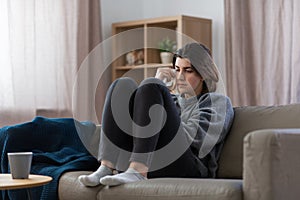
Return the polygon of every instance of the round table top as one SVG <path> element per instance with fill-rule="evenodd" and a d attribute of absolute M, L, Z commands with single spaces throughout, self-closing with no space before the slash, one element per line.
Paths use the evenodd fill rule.
<path fill-rule="evenodd" d="M 48 176 L 40 175 L 36 175 L 30 174 L 28 179 L 13 179 L 11 174 L 0 174 L 0 190 L 20 189 L 26 188 L 35 187 L 47 184 L 48 183 L 52 180 L 52 177 Z"/>

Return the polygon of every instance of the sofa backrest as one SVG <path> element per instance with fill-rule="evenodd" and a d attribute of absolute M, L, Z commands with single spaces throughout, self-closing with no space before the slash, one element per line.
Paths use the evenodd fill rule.
<path fill-rule="evenodd" d="M 219 164 L 219 169 L 216 177 L 223 178 L 242 178 L 243 160 L 243 140 L 246 134 L 252 131 L 261 129 L 278 128 L 300 128 L 300 104 L 289 104 L 291 105 L 275 106 L 254 106 L 236 107 L 234 108 L 235 114 L 234 120 L 230 131 L 227 137 L 220 157 Z"/>

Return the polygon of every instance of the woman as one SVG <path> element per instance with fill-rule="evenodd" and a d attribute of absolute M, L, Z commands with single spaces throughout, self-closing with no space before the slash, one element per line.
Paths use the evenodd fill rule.
<path fill-rule="evenodd" d="M 83 175 L 79 177 L 79 181 L 86 186 L 95 186 L 100 184 L 112 186 L 157 177 L 180 177 L 193 178 L 216 177 L 217 163 L 224 141 L 233 119 L 233 109 L 229 98 L 215 92 L 219 78 L 217 69 L 211 57 L 210 52 L 204 45 L 196 43 L 189 43 L 174 54 L 173 65 L 175 72 L 169 68 L 158 68 L 155 78 L 147 78 L 138 86 L 132 79 L 122 78 L 115 81 L 108 90 L 103 114 L 99 156 L 100 166 L 97 171 L 89 175 Z M 171 94 L 164 81 L 168 81 L 176 77 L 176 94 Z"/>

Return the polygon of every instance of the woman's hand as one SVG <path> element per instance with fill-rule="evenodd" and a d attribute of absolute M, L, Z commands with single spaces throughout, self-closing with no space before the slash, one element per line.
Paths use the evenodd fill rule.
<path fill-rule="evenodd" d="M 155 78 L 157 78 L 163 81 L 169 89 L 169 90 L 173 90 L 175 88 L 176 82 L 176 73 L 175 69 L 167 68 L 158 68 L 156 72 Z"/>
<path fill-rule="evenodd" d="M 176 71 L 173 69 L 169 68 L 165 67 L 167 68 L 158 68 L 156 72 L 155 78 L 157 78 L 165 82 L 169 82 L 173 80 L 171 79 L 176 79 Z"/>

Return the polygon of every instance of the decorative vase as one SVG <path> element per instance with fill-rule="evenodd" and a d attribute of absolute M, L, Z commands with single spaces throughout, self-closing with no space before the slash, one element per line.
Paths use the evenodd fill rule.
<path fill-rule="evenodd" d="M 160 53 L 161 61 L 163 64 L 167 64 L 172 63 L 173 55 L 171 52 L 162 52 Z"/>

